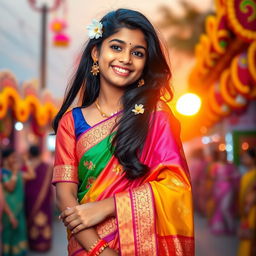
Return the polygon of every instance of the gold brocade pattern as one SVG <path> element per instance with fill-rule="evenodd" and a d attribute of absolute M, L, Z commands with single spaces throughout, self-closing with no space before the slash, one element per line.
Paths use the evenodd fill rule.
<path fill-rule="evenodd" d="M 128 256 L 132 256 L 136 255 L 135 252 L 135 247 L 134 234 L 133 227 L 132 208 L 131 201 L 130 197 L 129 192 L 122 192 L 124 193 L 120 193 L 116 194 L 115 198 L 116 202 L 116 208 L 118 225 L 119 233 L 119 238 L 121 250 L 122 255 Z"/>
<path fill-rule="evenodd" d="M 108 120 L 103 122 L 92 128 L 82 135 L 80 139 L 78 141 L 76 145 L 76 150 L 78 157 L 78 159 L 81 159 L 85 152 L 92 147 L 98 143 L 109 135 L 113 126 L 114 126 L 115 122 L 116 119 L 112 117 L 112 118 Z"/>
<path fill-rule="evenodd" d="M 154 206 L 153 198 L 152 197 L 150 185 L 147 183 L 142 186 L 140 186 L 132 191 L 132 198 L 134 214 L 135 231 L 136 235 L 137 251 L 137 255 L 157 255 L 157 244 L 155 230 Z"/>
<path fill-rule="evenodd" d="M 98 225 L 97 225 L 96 229 L 98 234 L 101 238 L 103 238 L 112 233 L 116 231 L 117 231 L 117 226 L 116 219 L 113 217 L 108 219 L 102 223 Z"/>
<path fill-rule="evenodd" d="M 118 175 L 121 175 L 123 171 L 122 166 L 119 164 L 115 164 L 112 170 L 112 171 Z"/>
<path fill-rule="evenodd" d="M 159 255 L 170 255 L 175 256 L 194 255 L 194 238 L 190 237 L 180 236 L 176 235 L 178 236 L 168 236 L 166 237 L 158 236 L 159 250 Z"/>
<path fill-rule="evenodd" d="M 78 183 L 78 177 L 77 166 L 69 165 L 58 165 L 54 167 L 53 174 L 53 180 L 52 182 L 68 181 Z"/>

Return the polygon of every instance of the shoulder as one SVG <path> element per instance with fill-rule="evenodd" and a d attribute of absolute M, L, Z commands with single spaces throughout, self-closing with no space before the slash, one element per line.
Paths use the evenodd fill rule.
<path fill-rule="evenodd" d="M 161 119 L 165 119 L 172 122 L 179 123 L 179 122 L 173 113 L 170 107 L 165 101 L 161 100 L 159 100 L 156 105 L 155 112 L 154 111 L 155 116 L 161 118 Z"/>
<path fill-rule="evenodd" d="M 71 122 L 73 122 L 73 110 L 75 109 L 73 109 L 68 111 L 61 117 L 60 122 L 61 123 L 66 123 L 64 124 Z"/>
<path fill-rule="evenodd" d="M 163 100 L 159 100 L 156 105 L 155 111 L 154 111 L 153 115 L 153 119 L 152 119 L 154 124 L 160 127 L 168 127 L 172 130 L 173 130 L 176 135 L 180 134 L 180 129 L 181 129 L 179 120 L 176 118 L 168 104 L 164 101 Z"/>
<path fill-rule="evenodd" d="M 58 129 L 58 130 L 63 129 L 68 130 L 72 130 L 74 127 L 73 108 L 72 110 L 67 111 L 61 118 L 59 122 Z"/>
<path fill-rule="evenodd" d="M 155 111 L 157 112 L 159 111 L 163 111 L 168 113 L 172 113 L 170 108 L 168 104 L 164 101 L 160 99 L 160 101 L 159 99 L 156 105 Z"/>

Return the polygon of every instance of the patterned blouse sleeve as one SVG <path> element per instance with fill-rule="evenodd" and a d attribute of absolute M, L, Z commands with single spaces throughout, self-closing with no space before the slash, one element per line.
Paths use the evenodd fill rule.
<path fill-rule="evenodd" d="M 58 182 L 69 182 L 78 183 L 78 163 L 76 155 L 76 140 L 75 135 L 74 122 L 73 118 L 72 111 L 70 111 L 63 116 L 59 123 L 56 136 L 56 143 L 55 160 L 53 174 L 53 178 L 52 183 L 55 184 Z"/>

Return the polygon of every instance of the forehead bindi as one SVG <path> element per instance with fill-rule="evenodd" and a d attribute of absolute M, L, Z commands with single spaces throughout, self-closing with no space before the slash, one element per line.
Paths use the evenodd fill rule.
<path fill-rule="evenodd" d="M 108 42 L 109 42 L 116 39 L 122 41 L 123 43 L 128 45 L 132 47 L 141 46 L 146 49 L 147 49 L 147 44 L 145 38 L 145 36 L 141 30 L 137 29 L 135 29 L 121 28 L 119 31 L 108 38 Z"/>

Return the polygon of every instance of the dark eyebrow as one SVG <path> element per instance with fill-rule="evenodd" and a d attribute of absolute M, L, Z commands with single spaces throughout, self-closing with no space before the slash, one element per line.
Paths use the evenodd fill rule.
<path fill-rule="evenodd" d="M 109 41 L 109 43 L 113 42 L 117 42 L 121 44 L 126 44 L 126 42 L 122 40 L 118 39 L 113 39 Z M 133 48 L 141 48 L 145 50 L 146 52 L 147 50 L 144 46 L 140 45 L 137 45 Z"/>

